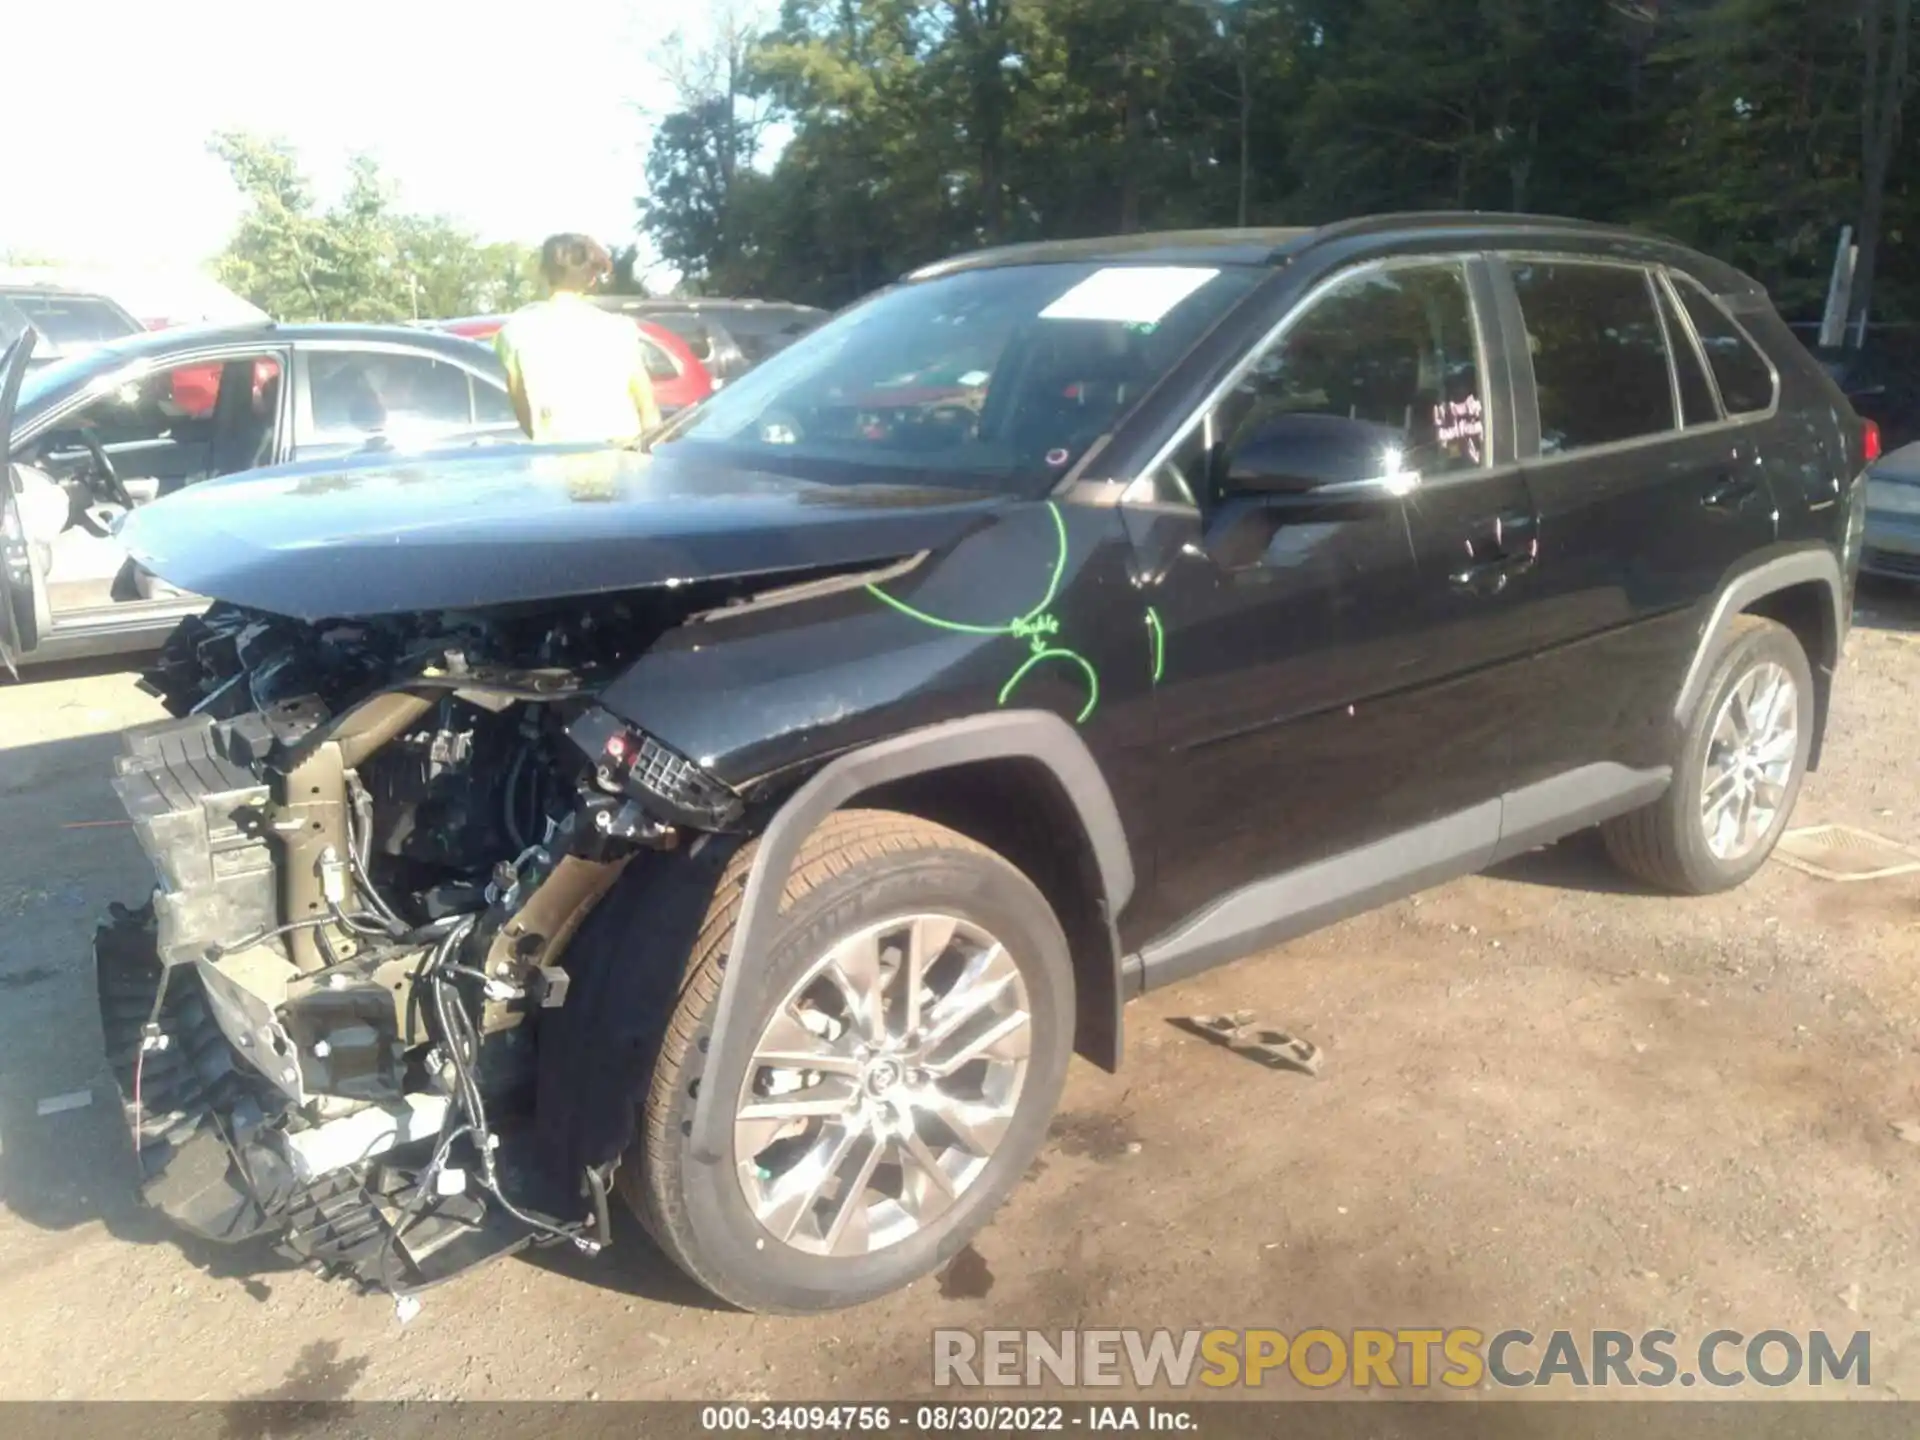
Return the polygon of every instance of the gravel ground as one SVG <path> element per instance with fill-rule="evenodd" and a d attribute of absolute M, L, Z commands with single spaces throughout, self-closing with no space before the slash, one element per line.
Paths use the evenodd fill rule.
<path fill-rule="evenodd" d="M 151 881 L 107 785 L 117 729 L 158 713 L 123 674 L 68 672 L 0 688 L 0 1183 L 0 1398 L 272 1399 L 882 1397 L 926 1390 L 932 1327 L 1160 1326 L 1610 1328 L 1872 1331 L 1874 1393 L 1920 1397 L 1920 1226 L 1909 1198 L 1920 1169 L 1920 876 L 1836 886 L 1773 864 L 1740 893 L 1687 903 L 1636 892 L 1578 839 L 1155 996 L 1130 1009 L 1126 1070 L 1112 1078 L 1077 1063 L 1051 1142 L 1024 1187 L 951 1271 L 861 1310 L 805 1321 L 716 1311 L 623 1223 L 615 1248 L 595 1261 L 568 1252 L 504 1261 L 431 1293 L 417 1319 L 254 1253 L 185 1244 L 132 1202 L 126 1150 L 102 1062 L 87 947 L 94 916 L 112 899 L 138 900 Z M 1909 759 L 1920 683 L 1920 602 L 1870 591 L 1846 659 L 1825 766 L 1807 787 L 1795 823 L 1846 822 L 1920 846 L 1920 768 Z M 1266 1070 L 1180 1030 L 1177 1017 L 1243 1009 L 1314 1040 L 1327 1059 L 1319 1079 Z M 39 1102 L 80 1091 L 90 1103 L 42 1116 Z"/>

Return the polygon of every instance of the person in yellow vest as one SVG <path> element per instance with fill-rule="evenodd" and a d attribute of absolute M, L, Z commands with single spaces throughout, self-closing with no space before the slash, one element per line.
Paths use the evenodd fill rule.
<path fill-rule="evenodd" d="M 597 308 L 584 297 L 612 268 L 607 249 L 588 236 L 570 233 L 551 236 L 543 243 L 540 264 L 549 297 L 517 310 L 495 335 L 495 348 L 507 370 L 510 396 L 523 429 L 536 443 L 620 444 L 631 442 L 659 424 L 660 414 L 647 372 L 640 334 L 630 318 Z"/>

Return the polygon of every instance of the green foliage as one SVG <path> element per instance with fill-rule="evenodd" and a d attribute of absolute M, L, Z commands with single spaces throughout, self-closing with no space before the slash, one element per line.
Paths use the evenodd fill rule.
<path fill-rule="evenodd" d="M 370 158 L 353 160 L 342 197 L 322 210 L 294 154 L 285 144 L 238 133 L 218 135 L 210 147 L 226 164 L 247 206 L 226 249 L 215 262 L 216 275 L 225 285 L 279 319 L 383 322 L 419 318 L 439 318 L 509 309 L 533 297 L 537 288 L 534 253 L 516 243 L 483 244 L 444 217 L 412 214 L 396 208 L 391 190 Z"/>
<path fill-rule="evenodd" d="M 939 255 L 1001 241 L 1195 225 L 1311 223 L 1368 211 L 1447 207 L 1520 209 L 1659 226 L 1749 269 L 1797 313 L 1817 313 L 1840 226 L 1865 222 L 1879 234 L 1877 316 L 1920 318 L 1920 125 L 1896 126 L 1880 214 L 1865 140 L 1888 101 L 1898 110 L 1911 59 L 1894 41 L 1916 0 L 792 0 L 762 34 L 730 37 L 728 83 L 695 88 L 656 131 L 640 214 L 660 253 L 696 288 L 841 303 Z M 755 106 L 792 131 L 778 162 L 758 170 L 740 118 Z"/>

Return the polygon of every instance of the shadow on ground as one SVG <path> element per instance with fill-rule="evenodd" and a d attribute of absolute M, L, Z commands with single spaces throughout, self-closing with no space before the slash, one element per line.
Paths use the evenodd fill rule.
<path fill-rule="evenodd" d="M 1860 578 L 1853 621 L 1857 627 L 1901 633 L 1920 633 L 1920 585 L 1868 576 Z"/>
<path fill-rule="evenodd" d="M 1540 887 L 1612 895 L 1647 896 L 1657 893 L 1619 869 L 1607 854 L 1598 830 L 1587 830 L 1568 837 L 1552 845 L 1517 856 L 1490 869 L 1487 873 L 1494 878 Z"/>
<path fill-rule="evenodd" d="M 732 1309 L 692 1281 L 660 1250 L 636 1218 L 616 1198 L 610 1211 L 613 1243 L 598 1255 L 590 1256 L 569 1243 L 527 1251 L 524 1258 L 538 1268 L 582 1284 L 681 1308 L 723 1311 Z"/>
<path fill-rule="evenodd" d="M 61 682 L 126 673 L 138 673 L 152 658 L 146 655 L 121 655 L 79 660 L 27 664 L 20 668 L 18 679 L 11 677 L 0 666 L 0 686 L 23 688 L 38 686 L 53 687 Z"/>

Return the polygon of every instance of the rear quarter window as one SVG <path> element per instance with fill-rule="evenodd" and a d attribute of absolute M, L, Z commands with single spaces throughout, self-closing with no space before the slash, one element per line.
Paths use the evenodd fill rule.
<path fill-rule="evenodd" d="M 1766 412 L 1776 401 L 1776 382 L 1772 366 L 1740 325 L 1696 283 L 1684 276 L 1674 275 L 1676 288 L 1707 356 L 1726 412 L 1733 417 Z"/>
<path fill-rule="evenodd" d="M 1699 350 L 1672 296 L 1664 285 L 1657 285 L 1659 305 L 1679 381 L 1682 407 L 1682 424 L 1689 427 L 1717 422 L 1721 417 Z"/>
<path fill-rule="evenodd" d="M 671 354 L 651 337 L 642 332 L 640 336 L 642 353 L 647 374 L 652 381 L 671 381 L 680 377 L 680 368 Z"/>
<path fill-rule="evenodd" d="M 55 346 L 98 343 L 140 333 L 140 326 L 109 301 L 91 296 L 15 292 L 5 296 L 12 310 Z"/>

